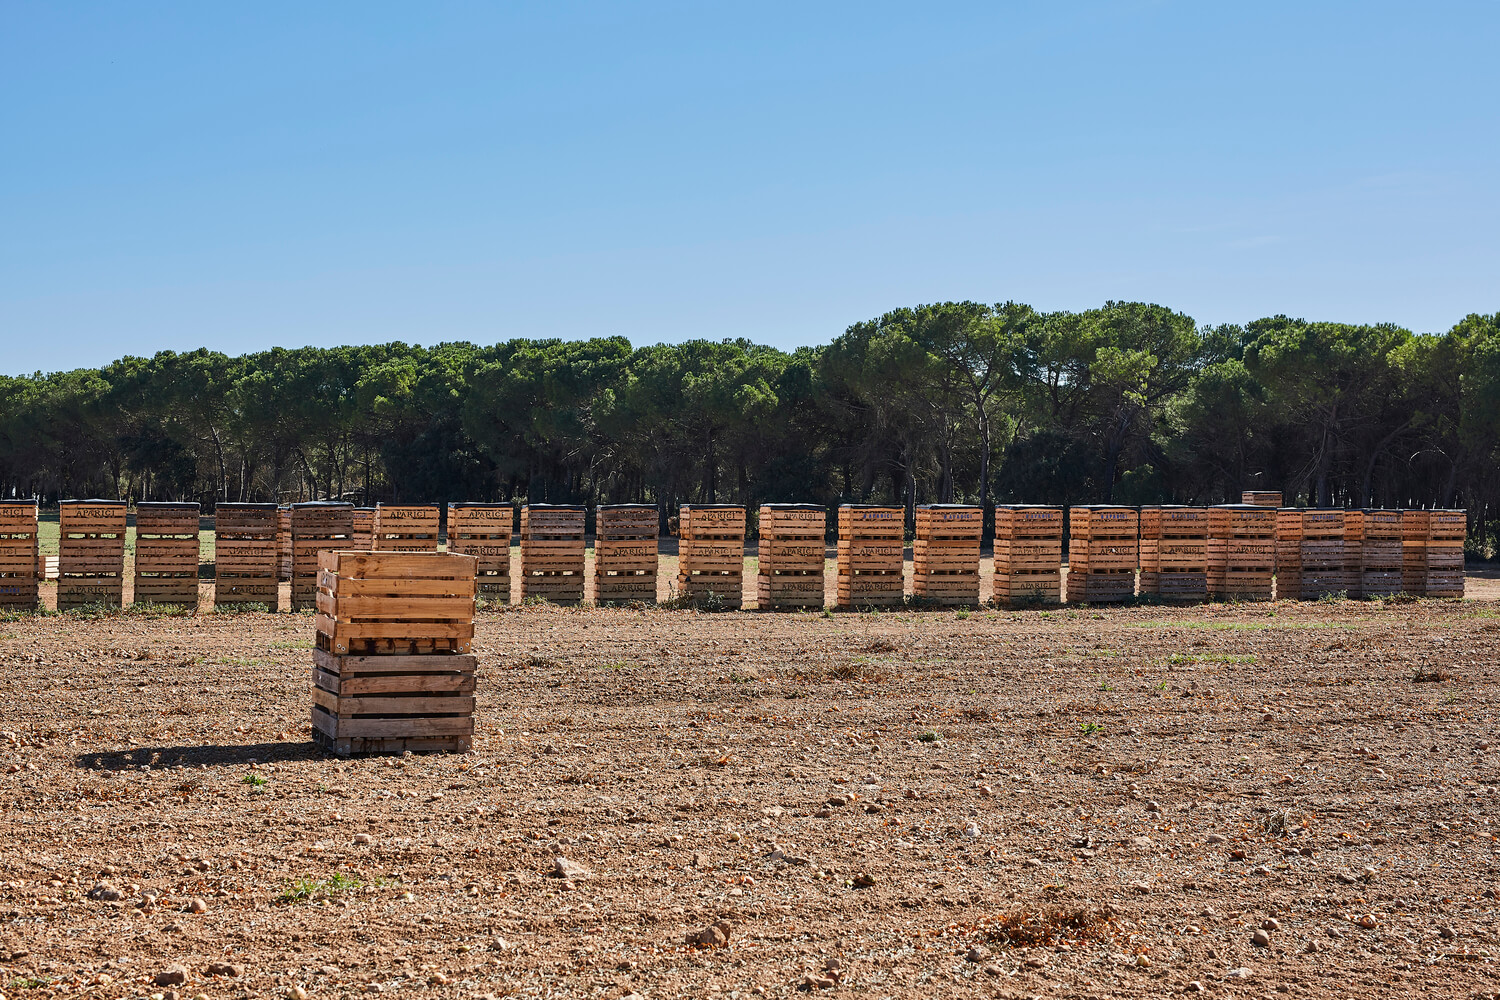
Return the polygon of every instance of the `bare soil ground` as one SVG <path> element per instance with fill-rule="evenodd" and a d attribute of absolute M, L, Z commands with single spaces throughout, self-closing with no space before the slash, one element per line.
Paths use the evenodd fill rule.
<path fill-rule="evenodd" d="M 203 613 L 194 618 L 50 617 L 0 622 L 0 994 L 12 1000 L 57 996 L 326 997 L 386 991 L 435 997 L 746 997 L 808 990 L 874 997 L 1183 995 L 1246 996 L 1493 996 L 1500 987 L 1500 857 L 1496 837 L 1500 737 L 1494 733 L 1500 602 L 1482 600 L 819 615 L 529 608 L 481 615 L 478 734 L 472 754 L 338 760 L 316 754 L 308 733 L 311 616 Z M 722 920 L 728 945 L 685 943 Z M 183 985 L 153 984 L 172 965 L 187 971 Z M 554 878 L 559 857 L 587 870 Z"/>

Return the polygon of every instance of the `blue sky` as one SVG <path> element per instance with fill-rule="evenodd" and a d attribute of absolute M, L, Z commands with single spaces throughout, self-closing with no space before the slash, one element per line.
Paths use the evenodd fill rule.
<path fill-rule="evenodd" d="M 534 3 L 3 4 L 0 22 L 0 372 L 15 373 L 101 364 L 121 355 L 206 346 L 234 353 L 281 345 L 627 335 L 634 343 L 740 336 L 785 347 L 829 341 L 849 324 L 898 306 L 945 299 L 1020 300 L 1044 309 L 1084 309 L 1111 299 L 1159 301 L 1207 322 L 1240 322 L 1275 313 L 1443 331 L 1467 313 L 1500 311 L 1500 116 L 1494 65 L 1500 3 L 1054 2 L 1029 3 Z"/>

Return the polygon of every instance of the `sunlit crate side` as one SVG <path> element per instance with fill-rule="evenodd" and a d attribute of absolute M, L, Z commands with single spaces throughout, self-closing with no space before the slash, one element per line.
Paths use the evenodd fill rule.
<path fill-rule="evenodd" d="M 120 607 L 123 597 L 124 555 L 127 520 L 126 505 L 122 502 L 99 500 L 65 500 L 59 504 L 59 557 L 58 608 L 64 609 L 96 604 Z"/>
<path fill-rule="evenodd" d="M 291 505 L 290 528 L 292 555 L 291 610 L 299 611 L 316 607 L 320 552 L 350 549 L 353 530 L 353 505 L 345 502 L 316 501 Z"/>
<path fill-rule="evenodd" d="M 278 512 L 275 504 L 221 503 L 216 506 L 214 516 L 215 550 L 215 605 L 264 604 L 273 612 L 279 608 L 279 577 Z"/>
<path fill-rule="evenodd" d="M 679 513 L 679 570 L 677 584 L 679 596 L 691 602 L 710 602 L 737 608 L 743 606 L 743 581 L 745 561 L 746 510 L 742 505 L 697 504 L 681 506 Z"/>
<path fill-rule="evenodd" d="M 1139 564 L 1139 512 L 1132 508 L 1113 505 L 1086 505 L 1069 508 L 1069 562 L 1067 578 L 1067 598 L 1069 602 L 1088 603 L 1117 602 L 1130 599 L 1136 592 L 1136 575 Z"/>
<path fill-rule="evenodd" d="M 1464 594 L 1464 550 L 1467 534 L 1467 511 L 1434 509 L 1428 512 L 1428 530 L 1425 549 L 1426 563 L 1425 595 L 1429 597 L 1450 598 L 1462 598 Z"/>
<path fill-rule="evenodd" d="M 827 508 L 820 505 L 802 504 L 766 504 L 758 510 L 757 599 L 761 609 L 788 607 L 822 607 L 824 603 L 824 585 L 826 556 Z"/>
<path fill-rule="evenodd" d="M 659 515 L 655 506 L 636 504 L 602 505 L 596 508 L 596 529 L 594 551 L 594 600 L 599 601 L 633 601 L 654 602 L 656 598 L 659 558 Z"/>
<path fill-rule="evenodd" d="M 1029 505 L 998 505 L 995 510 L 995 537 L 1011 539 L 1062 539 L 1065 527 L 1065 512 L 1062 507 Z"/>
<path fill-rule="evenodd" d="M 1241 600 L 1269 600 L 1273 598 L 1279 512 L 1276 508 L 1246 504 L 1226 504 L 1209 508 L 1210 562 L 1208 588 L 1211 593 Z"/>
<path fill-rule="evenodd" d="M 837 510 L 838 527 L 836 600 L 839 607 L 875 607 L 901 605 L 904 599 L 904 509 L 900 507 L 845 504 Z"/>
<path fill-rule="evenodd" d="M 1283 507 L 1283 493 L 1279 491 L 1242 491 L 1242 504 L 1266 507 L 1279 508 Z"/>
<path fill-rule="evenodd" d="M 1010 606 L 1029 604 L 1058 604 L 1061 599 L 1061 583 L 1062 575 L 1060 571 L 1033 571 L 1019 570 L 1003 575 L 997 573 L 993 579 L 992 599 L 995 603 Z"/>
<path fill-rule="evenodd" d="M 995 510 L 994 572 L 992 580 L 992 602 L 1009 606 L 1059 603 L 1062 596 L 1062 551 L 1066 512 L 1061 507 L 1028 505 L 1000 505 Z"/>
<path fill-rule="evenodd" d="M 1276 534 L 1276 596 L 1278 600 L 1299 600 L 1301 596 L 1301 564 L 1302 510 L 1298 508 L 1280 508 L 1277 513 Z"/>
<path fill-rule="evenodd" d="M 196 607 L 198 602 L 200 505 L 196 503 L 141 502 L 137 504 L 134 570 L 134 602 L 184 605 Z"/>
<path fill-rule="evenodd" d="M 927 505 L 916 507 L 916 528 L 913 546 L 913 593 L 915 597 L 945 605 L 978 604 L 980 588 L 979 565 L 983 518 L 982 508 L 971 505 Z"/>
<path fill-rule="evenodd" d="M 9 610 L 28 610 L 38 607 L 38 587 L 41 574 L 38 551 L 38 514 L 36 501 L 0 503 L 0 607 Z"/>
<path fill-rule="evenodd" d="M 376 509 L 374 529 L 374 550 L 379 551 L 423 553 L 438 551 L 440 528 L 440 513 L 438 505 L 395 505 L 379 504 Z"/>
<path fill-rule="evenodd" d="M 479 594 L 489 599 L 509 603 L 511 587 L 511 544 L 514 527 L 515 513 L 513 505 L 506 503 L 459 502 L 448 504 L 447 551 L 476 557 L 476 577 Z"/>
<path fill-rule="evenodd" d="M 374 550 L 375 542 L 376 508 L 355 508 L 352 517 L 353 528 L 351 538 L 351 549 L 359 551 L 367 551 Z"/>
<path fill-rule="evenodd" d="M 557 603 L 581 602 L 584 598 L 586 508 L 579 505 L 555 505 L 530 504 L 522 506 L 520 529 L 521 599 L 537 597 Z"/>
<path fill-rule="evenodd" d="M 1158 594 L 1160 585 L 1160 536 L 1162 520 L 1162 510 L 1160 506 L 1148 505 L 1140 507 L 1139 532 L 1139 571 L 1138 590 L 1140 594 Z"/>
<path fill-rule="evenodd" d="M 339 655 L 320 649 L 314 649 L 312 675 L 312 721 L 315 743 L 337 754 L 422 752 L 431 751 L 465 752 L 472 746 L 476 658 L 470 654 L 402 655 Z"/>
<path fill-rule="evenodd" d="M 1360 553 L 1361 575 L 1361 594 L 1366 597 L 1385 597 L 1401 592 L 1403 586 L 1402 571 L 1403 561 L 1401 511 L 1372 509 L 1363 512 L 1363 535 Z"/>
<path fill-rule="evenodd" d="M 318 647 L 336 655 L 467 653 L 471 648 L 476 589 L 474 557 L 451 553 L 396 553 L 326 550 L 318 554 L 315 630 Z"/>
<path fill-rule="evenodd" d="M 278 545 L 278 578 L 283 581 L 291 581 L 293 572 L 293 554 L 291 532 L 291 506 L 283 506 L 278 509 L 277 517 Z"/>
<path fill-rule="evenodd" d="M 1363 594 L 1363 566 L 1364 514 L 1363 510 L 1345 510 L 1344 554 L 1344 590 L 1350 598 L 1360 598 Z"/>
<path fill-rule="evenodd" d="M 1402 568 L 1402 588 L 1404 593 L 1413 596 L 1425 596 L 1426 584 L 1426 549 L 1430 518 L 1427 510 L 1403 510 L 1401 514 L 1403 563 Z"/>
<path fill-rule="evenodd" d="M 1331 509 L 1310 509 L 1302 511 L 1301 572 L 1301 595 L 1303 599 L 1313 599 L 1345 590 L 1344 511 Z"/>

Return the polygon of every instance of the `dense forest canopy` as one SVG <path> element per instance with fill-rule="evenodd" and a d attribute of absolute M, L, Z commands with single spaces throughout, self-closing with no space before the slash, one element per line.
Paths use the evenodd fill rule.
<path fill-rule="evenodd" d="M 1500 315 L 1472 315 L 1443 335 L 1419 335 L 1395 326 L 1308 322 L 1283 316 L 1210 328 L 1159 305 L 1111 302 L 1090 311 L 1042 313 L 1022 304 L 960 302 L 901 309 L 850 327 L 828 345 L 785 352 L 739 339 L 634 347 L 623 338 L 361 346 L 272 350 L 235 358 L 207 350 L 124 358 L 103 368 L 0 378 L 0 488 L 5 496 L 282 501 L 321 498 L 379 501 L 720 502 L 1222 502 L 1247 489 L 1283 489 L 1290 503 L 1350 506 L 1466 506 L 1480 519 L 1500 501 Z"/>

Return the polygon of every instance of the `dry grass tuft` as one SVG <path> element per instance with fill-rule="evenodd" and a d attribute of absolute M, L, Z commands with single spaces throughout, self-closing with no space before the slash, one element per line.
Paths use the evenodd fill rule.
<path fill-rule="evenodd" d="M 1108 908 L 1094 909 L 1079 907 L 1055 906 L 1039 908 L 1022 908 L 997 917 L 984 931 L 987 942 L 1005 947 L 1032 947 L 1108 939 L 1113 933 L 1113 913 Z"/>

